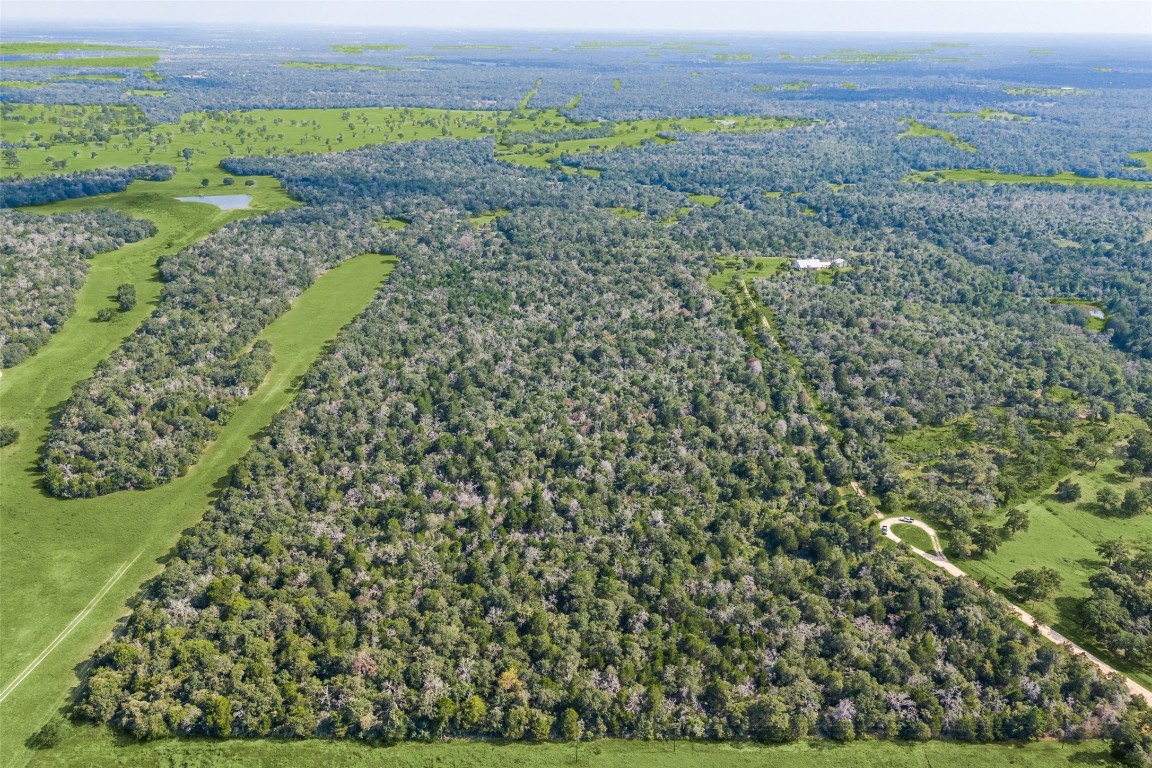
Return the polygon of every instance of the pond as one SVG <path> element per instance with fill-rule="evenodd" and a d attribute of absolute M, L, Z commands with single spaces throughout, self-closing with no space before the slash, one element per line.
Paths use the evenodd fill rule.
<path fill-rule="evenodd" d="M 186 202 L 205 203 L 214 205 L 223 210 L 247 209 L 252 199 L 252 195 L 242 194 L 235 194 L 233 195 L 219 195 L 176 197 L 177 201 Z"/>

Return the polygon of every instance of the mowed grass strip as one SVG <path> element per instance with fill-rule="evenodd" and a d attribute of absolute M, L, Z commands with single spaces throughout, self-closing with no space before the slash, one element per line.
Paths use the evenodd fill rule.
<path fill-rule="evenodd" d="M 136 55 L 134 56 L 121 56 L 37 59 L 0 60 L 0 67 L 11 68 L 39 67 L 133 68 L 144 69 L 150 68 L 156 64 L 159 59 L 157 55 Z"/>
<path fill-rule="evenodd" d="M 1046 184 L 1060 186 L 1081 186 L 1126 189 L 1152 189 L 1152 181 L 1102 177 L 1087 177 L 1068 172 L 1064 172 L 1051 175 L 1036 175 L 1003 173 L 990 169 L 945 169 L 932 171 L 916 171 L 905 177 L 904 181 L 923 183 L 943 182 L 962 183 L 1015 184 Z"/>
<path fill-rule="evenodd" d="M 256 437 L 295 395 L 304 374 L 342 327 L 363 311 L 397 262 L 391 256 L 367 254 L 348 260 L 324 274 L 258 336 L 271 344 L 276 362 L 260 387 L 236 409 L 231 419 L 187 475 L 155 490 L 122 492 L 91 499 L 65 501 L 48 497 L 40 491 L 35 473 L 26 471 L 40 444 L 39 435 L 27 435 L 0 455 L 3 465 L 3 522 L 5 556 L 0 563 L 0 576 L 5 586 L 0 602 L 3 641 L 0 683 L 7 684 L 80 613 L 110 575 L 140 554 L 84 621 L 0 704 L 0 757 L 4 765 L 23 765 L 32 755 L 22 743 L 51 717 L 77 683 L 76 667 L 106 638 L 143 581 L 156 574 L 182 531 L 199 520 L 233 465 L 247 452 Z M 40 402 L 39 422 L 46 427 L 49 403 Z M 16 386 L 5 389 L 18 397 L 25 394 Z"/>
<path fill-rule="evenodd" d="M 974 153 L 978 152 L 978 147 L 962 139 L 953 133 L 926 125 L 912 118 L 906 118 L 899 121 L 907 126 L 906 130 L 898 136 L 898 139 L 913 138 L 939 138 L 961 150 Z"/>
<path fill-rule="evenodd" d="M 103 729 L 84 726 L 68 728 L 64 742 L 55 749 L 31 754 L 29 767 L 98 768 L 169 765 L 220 768 L 227 766 L 250 766 L 254 768 L 351 768 L 381 766 L 392 768 L 432 768 L 436 766 L 458 766 L 462 768 L 552 768 L 565 765 L 580 765 L 589 768 L 777 768 L 923 768 L 927 766 L 964 766 L 968 768 L 1047 768 L 1119 765 L 1110 759 L 1106 742 L 1062 743 L 1054 740 L 1020 745 L 977 745 L 952 742 L 899 743 L 884 741 L 861 741 L 845 744 L 821 740 L 784 744 L 693 742 L 673 743 L 636 740 L 602 740 L 576 744 L 546 743 L 541 744 L 449 741 L 422 743 L 408 742 L 389 747 L 375 747 L 352 740 L 164 740 L 145 743 L 126 741 Z"/>

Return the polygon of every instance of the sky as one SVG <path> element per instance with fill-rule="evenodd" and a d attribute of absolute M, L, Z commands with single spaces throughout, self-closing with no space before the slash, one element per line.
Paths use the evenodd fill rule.
<path fill-rule="evenodd" d="M 4 0 L 0 8 L 0 23 L 23 23 L 28 21 L 181 24 L 221 24 L 417 28 L 456 30 L 489 29 L 526 30 L 694 32 L 698 31 L 771 32 L 866 32 L 1040 35 L 1061 34 L 1105 34 L 1152 35 L 1152 0 L 377 0 L 368 3 L 355 0 L 34 0 Z"/>

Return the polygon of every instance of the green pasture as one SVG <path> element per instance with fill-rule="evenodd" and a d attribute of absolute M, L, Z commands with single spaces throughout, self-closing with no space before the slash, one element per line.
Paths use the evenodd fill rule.
<path fill-rule="evenodd" d="M 296 68 L 330 70 L 352 70 L 375 71 L 403 71 L 399 68 L 386 66 L 322 62 L 296 61 L 286 61 L 281 63 L 281 66 L 292 68 Z"/>
<path fill-rule="evenodd" d="M 1098 491 L 1106 486 L 1122 494 L 1125 489 L 1138 487 L 1149 478 L 1133 479 L 1118 473 L 1119 460 L 1112 459 L 1101 462 L 1095 469 L 1080 469 L 1054 476 L 1043 490 L 1014 505 L 1029 512 L 1030 528 L 1003 541 L 996 553 L 956 562 L 964 571 L 1011 600 L 1014 596 L 1011 576 L 1025 568 L 1048 566 L 1058 571 L 1064 580 L 1060 590 L 1052 599 L 1027 604 L 1027 609 L 1043 621 L 1147 687 L 1152 681 L 1152 667 L 1139 667 L 1098 648 L 1078 626 L 1078 601 L 1089 594 L 1088 579 L 1103 564 L 1094 549 L 1102 542 L 1121 537 L 1131 543 L 1152 545 L 1152 514 L 1131 518 L 1108 516 L 1099 512 L 1094 503 Z M 979 448 L 979 443 L 963 438 L 957 429 L 959 421 L 936 427 L 921 427 L 890 442 L 893 454 L 905 463 L 905 476 L 922 473 L 927 463 L 942 451 L 963 446 Z M 1120 442 L 1143 423 L 1135 414 L 1118 414 L 1111 422 L 1114 438 Z M 1067 477 L 1082 487 L 1082 499 L 1071 503 L 1059 502 L 1054 494 L 1056 484 Z M 1069 390 L 1053 389 L 1048 395 L 1064 401 L 1076 401 L 1076 395 Z M 949 530 L 937 520 L 925 520 L 935 527 L 946 548 Z M 1003 508 L 986 519 L 996 527 L 1001 525 L 1009 507 Z M 1080 429 L 1059 440 L 1071 450 Z M 893 514 L 904 514 L 904 507 L 898 506 L 889 511 Z"/>
<path fill-rule="evenodd" d="M 1003 90 L 1010 95 L 1021 96 L 1038 96 L 1043 97 L 1064 96 L 1087 95 L 1093 93 L 1092 91 L 1070 87 L 1023 86 L 1006 86 Z"/>
<path fill-rule="evenodd" d="M 1104 317 L 1099 317 L 1087 316 L 1085 323 L 1085 329 L 1090 331 L 1099 332 L 1106 331 L 1109 320 L 1109 316 L 1104 306 L 1100 303 L 1087 300 L 1063 298 L 1052 298 L 1049 303 L 1061 305 L 1079 306 L 1104 313 Z"/>
<path fill-rule="evenodd" d="M 508 45 L 482 44 L 458 44 L 456 45 L 435 45 L 430 47 L 434 50 L 459 50 L 463 51 L 474 50 L 512 50 L 514 46 Z"/>
<path fill-rule="evenodd" d="M 483 226 L 491 223 L 497 219 L 507 215 L 511 212 L 506 208 L 499 208 L 487 211 L 484 211 L 468 217 L 470 224 L 475 227 Z"/>
<path fill-rule="evenodd" d="M 626 219 L 638 218 L 644 215 L 642 211 L 633 207 L 621 207 L 614 207 L 609 209 L 611 213 L 621 218 Z"/>
<path fill-rule="evenodd" d="M 781 90 L 790 91 L 800 91 L 805 90 L 814 86 L 814 82 L 804 81 L 798 81 L 785 83 L 781 86 Z"/>
<path fill-rule="evenodd" d="M 100 82 L 120 82 L 125 80 L 125 76 L 120 74 L 81 74 L 79 75 L 57 75 L 52 78 L 53 81 Z"/>
<path fill-rule="evenodd" d="M 996 553 L 959 563 L 963 569 L 989 586 L 1011 598 L 1012 592 L 1011 577 L 1020 569 L 1045 566 L 1058 570 L 1063 579 L 1061 590 L 1051 599 L 1029 604 L 1029 611 L 1071 639 L 1087 648 L 1146 687 L 1152 686 L 1152 665 L 1136 665 L 1100 650 L 1080 629 L 1078 618 L 1078 600 L 1091 594 L 1087 579 L 1103 564 L 1094 549 L 1105 541 L 1121 538 L 1131 543 L 1152 546 L 1152 514 L 1129 518 L 1107 516 L 1097 510 L 1093 502 L 1101 488 L 1108 487 L 1122 494 L 1126 488 L 1136 488 L 1150 478 L 1131 479 L 1117 472 L 1118 461 L 1104 461 L 1094 470 L 1075 471 L 1064 476 L 1081 485 L 1083 495 L 1079 502 L 1065 503 L 1054 498 L 1055 483 L 1019 506 L 1029 513 L 1030 528 L 1003 543 Z"/>
<path fill-rule="evenodd" d="M 6 80 L 0 80 L 0 87 L 15 88 L 34 88 L 46 86 L 52 84 L 51 81 L 28 81 Z"/>
<path fill-rule="evenodd" d="M 782 191 L 767 191 L 763 193 L 762 192 L 762 196 L 769 199 L 778 199 L 782 197 L 783 193 Z"/>
<path fill-rule="evenodd" d="M 21 440 L 0 452 L 4 553 L 0 573 L 5 588 L 0 595 L 0 678 L 5 686 L 0 707 L 0 761 L 5 766 L 22 765 L 35 755 L 25 750 L 22 742 L 51 718 L 77 684 L 83 661 L 109 634 L 142 582 L 157 573 L 181 532 L 198 521 L 228 477 L 228 473 L 276 413 L 291 401 L 305 372 L 338 332 L 364 309 L 395 264 L 395 258 L 371 254 L 351 259 L 324 274 L 258 337 L 272 345 L 275 363 L 265 380 L 238 409 L 187 475 L 159 488 L 78 500 L 55 499 L 42 491 L 36 469 L 39 450 L 54 410 L 70 391 L 151 309 L 158 292 L 153 266 L 157 256 L 180 248 L 237 217 L 237 212 L 222 213 L 208 204 L 154 202 L 154 209 L 122 203 L 134 213 L 164 215 L 157 237 L 96 258 L 72 319 L 36 356 L 6 372 L 0 383 L 7 421 L 21 428 Z M 92 309 L 110 301 L 109 296 L 125 277 L 135 278 L 140 298 L 138 317 L 130 313 L 111 324 L 91 323 Z M 10 687 L 53 642 L 57 646 L 14 688 Z M 187 206 L 188 215 L 177 215 L 173 206 Z"/>
<path fill-rule="evenodd" d="M 404 44 L 335 44 L 330 47 L 334 52 L 348 54 L 361 54 L 366 51 L 393 51 L 406 49 L 408 46 Z"/>
<path fill-rule="evenodd" d="M 934 552 L 934 548 L 931 541 L 931 537 L 924 531 L 917 526 L 906 524 L 893 524 L 891 527 L 891 532 L 900 538 L 906 543 L 923 551 L 930 553 Z"/>
<path fill-rule="evenodd" d="M 402 230 L 407 228 L 410 223 L 407 219 L 401 218 L 385 218 L 380 221 L 379 224 L 383 229 L 394 230 Z"/>
<path fill-rule="evenodd" d="M 977 112 L 947 112 L 949 116 L 957 118 L 972 117 L 989 120 L 1028 121 L 1034 118 L 1032 116 L 1024 115 L 1002 110 L 996 110 L 989 108 L 984 108 Z"/>
<path fill-rule="evenodd" d="M 0 177 L 27 176 L 149 163 L 173 164 L 179 178 L 187 174 L 201 178 L 220 173 L 218 165 L 224 158 L 341 151 L 385 143 L 440 139 L 473 139 L 486 136 L 500 137 L 506 132 L 545 134 L 584 125 L 573 121 L 556 109 L 509 112 L 411 108 L 293 109 L 187 113 L 176 123 L 144 125 L 143 114 L 134 107 L 107 108 L 63 105 L 5 104 L 0 110 L 0 124 L 7 141 L 17 145 L 18 168 L 0 168 Z M 810 120 L 748 116 L 725 116 L 635 120 L 612 124 L 613 134 L 606 137 L 510 145 L 497 143 L 496 159 L 537 168 L 550 168 L 564 156 L 638 147 L 647 142 L 662 144 L 674 142 L 669 133 L 756 133 L 808 124 Z M 99 135 L 92 129 L 93 124 L 103 124 Z"/>
<path fill-rule="evenodd" d="M 687 196 L 688 200 L 693 203 L 701 206 L 710 208 L 715 206 L 722 202 L 722 198 L 714 195 L 689 193 Z"/>
<path fill-rule="evenodd" d="M 119 52 L 128 51 L 151 52 L 159 53 L 163 49 L 131 46 L 80 43 L 60 42 L 0 42 L 0 56 L 17 55 L 52 55 L 67 51 L 106 51 Z"/>
<path fill-rule="evenodd" d="M 907 129 L 899 135 L 897 139 L 914 138 L 939 138 L 961 150 L 974 153 L 978 152 L 978 148 L 974 145 L 959 138 L 956 134 L 923 124 L 913 118 L 904 118 L 900 122 L 907 125 Z"/>
<path fill-rule="evenodd" d="M 133 56 L 120 56 L 69 58 L 0 60 L 0 67 L 11 68 L 42 67 L 74 67 L 97 68 L 128 68 L 145 69 L 153 67 L 160 58 L 156 55 L 137 55 Z"/>
<path fill-rule="evenodd" d="M 1152 151 L 1135 151 L 1129 153 L 1129 156 L 1140 162 L 1144 167 L 1152 169 Z"/>
<path fill-rule="evenodd" d="M 712 274 L 707 281 L 708 285 L 720 292 L 724 292 L 734 279 L 738 277 L 748 280 L 764 279 L 774 276 L 790 260 L 784 257 L 723 257 L 716 260 L 717 265 L 721 268 L 719 272 Z"/>
<path fill-rule="evenodd" d="M 1109 756 L 1106 742 L 1064 743 L 1053 741 L 1015 745 L 973 745 L 936 741 L 917 743 L 870 741 L 840 743 L 817 740 L 778 745 L 752 743 L 674 742 L 603 740 L 579 743 L 514 743 L 445 741 L 378 747 L 352 741 L 201 740 L 167 740 L 141 743 L 120 741 L 104 728 L 68 727 L 64 741 L 55 749 L 31 754 L 27 764 L 33 768 L 172 766 L 283 768 L 386 766 L 394 768 L 504 768 L 511 766 L 530 768 L 581 765 L 591 768 L 685 768 L 703 766 L 726 768 L 924 768 L 962 765 L 968 768 L 1038 768 L 1118 766 Z"/>
<path fill-rule="evenodd" d="M 905 177 L 904 181 L 920 183 L 945 182 L 966 183 L 976 182 L 996 184 L 1048 184 L 1062 186 L 1082 186 L 1125 189 L 1145 189 L 1152 188 L 1152 181 L 1146 181 L 1101 177 L 1087 177 L 1068 172 L 1064 172 L 1051 175 L 1036 175 L 1001 173 L 992 169 L 944 169 L 932 171 L 915 171 Z"/>
<path fill-rule="evenodd" d="M 159 97 L 166 96 L 169 92 L 168 90 L 160 89 L 128 89 L 126 92 L 127 95 L 134 96 Z"/>

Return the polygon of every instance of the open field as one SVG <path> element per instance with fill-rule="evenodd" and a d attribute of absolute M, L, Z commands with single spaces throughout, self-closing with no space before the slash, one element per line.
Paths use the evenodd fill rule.
<path fill-rule="evenodd" d="M 85 355 L 88 371 L 120 338 L 102 339 L 106 324 L 89 323 L 87 305 L 68 321 L 67 326 L 27 363 L 7 371 L 2 381 L 6 416 L 21 428 L 21 439 L 2 453 L 3 522 L 6 554 L 0 569 L 5 587 L 0 603 L 4 619 L 0 633 L 0 678 L 7 684 L 26 673 L 19 687 L 7 688 L 0 709 L 3 726 L 2 764 L 21 765 L 31 756 L 20 744 L 49 719 L 77 683 L 77 667 L 108 634 L 141 583 L 155 573 L 183 529 L 199 520 L 232 467 L 276 413 L 291 401 L 305 372 L 337 333 L 365 307 L 395 264 L 394 258 L 368 254 L 347 261 L 323 275 L 258 336 L 271 344 L 276 361 L 263 383 L 234 413 L 230 421 L 186 476 L 161 488 L 69 501 L 51 498 L 41 491 L 36 470 L 37 456 L 54 407 L 67 396 L 72 382 L 88 372 L 60 351 L 85 348 L 86 336 L 97 353 Z M 187 220 L 199 223 L 167 247 L 156 243 L 177 235 L 170 230 L 137 246 L 136 264 L 150 265 L 163 248 L 179 248 L 235 216 L 202 204 L 183 204 L 196 211 Z M 120 252 L 96 265 L 82 293 L 84 303 L 106 300 L 98 271 L 115 272 L 126 260 Z M 159 286 L 145 282 L 139 307 L 146 315 Z M 54 643 L 58 646 L 37 665 L 30 667 L 40 652 Z M 83 611 L 90 612 L 66 634 L 61 632 Z M 133 318 L 125 318 L 120 334 L 130 331 Z M 91 601 L 102 590 L 102 599 Z"/>
<path fill-rule="evenodd" d="M 940 138 L 956 148 L 969 152 L 975 153 L 979 151 L 975 145 L 963 140 L 953 133 L 923 124 L 911 118 L 906 118 L 900 121 L 908 126 L 904 133 L 899 135 L 898 139 L 911 138 Z"/>
<path fill-rule="evenodd" d="M 979 112 L 947 112 L 949 116 L 958 118 L 969 117 L 974 117 L 987 120 L 1028 121 L 1033 119 L 1033 116 L 1024 115 L 1001 110 L 996 110 L 988 108 L 984 108 Z"/>
<path fill-rule="evenodd" d="M 916 526 L 908 524 L 894 524 L 891 528 L 892 532 L 908 544 L 921 550 L 930 553 L 934 551 L 934 547 L 928 533 Z"/>
<path fill-rule="evenodd" d="M 638 218 L 644 215 L 643 212 L 635 208 L 627 207 L 615 207 L 608 209 L 615 215 L 624 219 Z"/>
<path fill-rule="evenodd" d="M 1117 473 L 1118 461 L 1105 461 L 1095 470 L 1077 470 L 1066 475 L 1083 488 L 1083 499 L 1073 503 L 1061 502 L 1054 497 L 1054 484 L 1019 506 L 1029 513 L 1030 528 L 1003 543 L 996 553 L 978 559 L 964 560 L 960 567 L 1006 596 L 1012 594 L 1011 577 L 1020 569 L 1042 565 L 1056 569 L 1063 578 L 1061 588 L 1051 599 L 1028 604 L 1026 608 L 1043 621 L 1090 650 L 1146 687 L 1152 685 L 1152 667 L 1130 664 L 1097 647 L 1078 626 L 1078 600 L 1089 595 L 1088 577 L 1103 565 L 1094 548 L 1105 541 L 1121 538 L 1130 543 L 1152 546 L 1152 516 L 1144 515 L 1133 518 L 1112 517 L 1098 513 L 1092 505 L 1099 490 L 1107 486 L 1120 493 L 1129 488 L 1136 488 L 1149 478 L 1130 479 Z"/>
<path fill-rule="evenodd" d="M 777 745 L 749 743 L 664 743 L 652 741 L 601 740 L 579 744 L 467 742 L 404 743 L 393 747 L 374 747 L 350 741 L 193 741 L 167 740 L 145 743 L 118 743 L 114 736 L 101 728 L 70 728 L 64 743 L 52 750 L 32 754 L 28 765 L 36 768 L 58 766 L 202 766 L 206 768 L 243 765 L 257 768 L 383 766 L 418 768 L 437 766 L 488 768 L 583 765 L 593 768 L 673 768 L 708 765 L 729 768 L 915 768 L 963 765 L 967 768 L 1053 768 L 1057 766 L 1115 766 L 1104 743 L 1063 744 L 1051 741 L 1021 745 L 967 745 L 949 742 L 905 743 L 869 741 L 844 744 L 822 741 Z"/>
<path fill-rule="evenodd" d="M 765 279 L 773 276 L 789 261 L 785 257 L 752 257 L 748 260 L 734 257 L 717 258 L 717 265 L 721 267 L 721 271 L 712 275 L 708 279 L 708 285 L 723 293 L 731 282 L 738 276 L 748 280 Z"/>
<path fill-rule="evenodd" d="M 296 68 L 330 70 L 352 70 L 375 71 L 401 71 L 400 68 L 395 67 L 372 65 L 338 63 L 322 62 L 293 61 L 286 61 L 281 63 L 281 66 L 292 68 Z"/>
<path fill-rule="evenodd" d="M 229 157 L 344 151 L 384 143 L 439 139 L 472 139 L 509 133 L 541 135 L 582 126 L 555 109 L 537 110 L 533 113 L 402 108 L 262 110 L 184 114 L 176 124 L 148 125 L 142 113 L 134 107 L 99 107 L 5 104 L 0 121 L 7 141 L 17 145 L 18 168 L 0 168 L 0 178 L 76 171 L 144 163 L 167 163 L 177 168 L 177 177 L 219 175 L 218 162 Z M 537 168 L 550 168 L 565 155 L 584 154 L 639 147 L 646 142 L 672 144 L 674 133 L 757 133 L 808 124 L 806 119 L 729 116 L 636 120 L 612 124 L 613 134 L 605 137 L 510 145 L 497 144 L 496 159 Z M 92 124 L 102 124 L 107 136 L 93 134 Z M 47 141 L 52 134 L 62 135 L 61 140 Z"/>
<path fill-rule="evenodd" d="M 0 67 L 11 68 L 44 67 L 124 68 L 132 68 L 147 69 L 155 65 L 160 58 L 155 55 L 137 55 L 135 56 L 120 56 L 50 59 L 0 60 Z"/>
<path fill-rule="evenodd" d="M 1137 151 L 1128 153 L 1130 156 L 1142 164 L 1145 168 L 1152 168 L 1152 151 Z"/>
<path fill-rule="evenodd" d="M 710 208 L 715 206 L 722 202 L 722 198 L 713 195 L 703 194 L 697 194 L 691 193 L 686 195 L 689 201 L 695 204 Z"/>
<path fill-rule="evenodd" d="M 472 226 L 484 226 L 510 213 L 509 209 L 505 208 L 491 210 L 478 213 L 469 217 L 469 221 Z"/>
<path fill-rule="evenodd" d="M 361 54 L 366 51 L 393 51 L 407 49 L 407 44 L 335 44 L 330 47 L 334 52 L 348 54 Z"/>
<path fill-rule="evenodd" d="M 1042 490 L 996 512 L 986 519 L 995 527 L 1001 526 L 1008 509 L 1016 506 L 1028 512 L 1030 527 L 1003 541 L 996 552 L 981 557 L 958 560 L 957 566 L 1012 601 L 1015 597 L 1011 576 L 1023 568 L 1046 566 L 1057 570 L 1062 578 L 1061 589 L 1049 600 L 1028 603 L 1023 606 L 1039 619 L 1145 686 L 1152 684 L 1152 668 L 1134 665 L 1099 647 L 1078 627 L 1079 600 L 1089 595 L 1088 577 L 1104 565 L 1094 549 L 1104 541 L 1121 538 L 1130 543 L 1152 545 L 1152 515 L 1124 518 L 1100 514 L 1093 503 L 1099 490 L 1106 486 L 1122 494 L 1126 488 L 1136 488 L 1149 478 L 1132 479 L 1117 472 L 1120 461 L 1112 459 L 1101 462 L 1096 469 L 1076 469 L 1054 476 Z M 961 438 L 954 423 L 938 427 L 921 427 L 891 443 L 895 454 L 907 461 L 906 474 L 922 473 L 925 461 L 945 450 L 979 445 Z M 1055 483 L 1067 477 L 1082 487 L 1083 495 L 1079 502 L 1063 503 L 1054 496 Z M 1115 438 L 1124 439 L 1142 423 L 1134 414 L 1120 414 L 1112 420 Z M 949 538 L 948 526 L 939 520 L 927 520 L 934 526 L 947 550 Z M 1064 438 L 1064 445 L 1071 449 L 1076 437 L 1076 432 Z M 892 514 L 905 514 L 903 509 L 893 509 Z M 897 533 L 904 538 L 905 529 Z"/>
<path fill-rule="evenodd" d="M 1016 96 L 1039 96 L 1043 97 L 1062 96 L 1089 95 L 1094 92 L 1089 90 L 1065 87 L 1021 86 L 1010 86 L 1003 89 L 1008 94 Z"/>
<path fill-rule="evenodd" d="M 1106 330 L 1109 322 L 1109 317 L 1103 305 L 1095 302 L 1079 299 L 1055 298 L 1050 300 L 1050 303 L 1063 305 L 1084 307 L 1089 310 L 1095 311 L 1104 315 L 1100 317 L 1089 315 L 1086 320 L 1084 327 L 1088 330 L 1096 332 L 1102 332 Z"/>
<path fill-rule="evenodd" d="M 67 51 L 109 51 L 120 52 L 127 51 L 152 52 L 160 52 L 162 49 L 131 46 L 60 42 L 9 42 L 0 44 L 0 56 L 17 55 L 51 55 Z"/>
<path fill-rule="evenodd" d="M 933 171 L 917 171 L 906 176 L 903 180 L 919 183 L 946 182 L 964 183 L 977 182 L 995 184 L 1047 184 L 1063 186 L 1085 186 L 1109 188 L 1142 189 L 1152 189 L 1152 181 L 1147 181 L 1100 177 L 1088 177 L 1066 172 L 1047 176 L 1003 173 L 990 169 L 946 169 Z"/>

